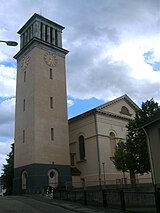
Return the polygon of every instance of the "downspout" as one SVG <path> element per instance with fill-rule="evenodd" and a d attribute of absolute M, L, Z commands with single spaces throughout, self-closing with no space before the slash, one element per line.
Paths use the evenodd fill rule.
<path fill-rule="evenodd" d="M 153 163 L 151 150 L 150 141 L 148 134 L 145 129 L 144 127 L 142 128 L 145 134 L 147 139 L 147 143 L 149 151 L 150 162 L 151 166 L 151 169 L 152 173 L 151 171 L 152 182 L 155 186 L 156 183 L 155 174 L 154 172 L 155 172 L 154 168 L 154 164 Z"/>
<path fill-rule="evenodd" d="M 94 113 L 95 127 L 96 138 L 97 152 L 98 163 L 98 167 L 99 181 L 99 186 L 101 186 L 101 169 L 100 154 L 99 147 L 98 132 L 97 120 L 96 113 L 96 109 Z"/>

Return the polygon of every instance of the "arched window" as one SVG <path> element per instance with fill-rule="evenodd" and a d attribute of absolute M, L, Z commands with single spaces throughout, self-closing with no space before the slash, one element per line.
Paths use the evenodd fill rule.
<path fill-rule="evenodd" d="M 22 190 L 26 190 L 27 186 L 27 172 L 24 170 L 22 173 L 22 177 L 21 175 L 22 181 Z"/>
<path fill-rule="evenodd" d="M 59 174 L 58 176 L 58 171 L 54 169 L 50 169 L 48 172 L 48 185 L 54 187 L 55 189 L 58 185 L 58 178 Z"/>
<path fill-rule="evenodd" d="M 80 160 L 85 160 L 85 142 L 84 137 L 85 136 L 81 135 L 79 137 L 79 152 Z"/>
<path fill-rule="evenodd" d="M 121 109 L 120 113 L 127 115 L 131 115 L 129 112 L 128 108 L 124 106 L 122 106 Z"/>
<path fill-rule="evenodd" d="M 114 155 L 116 143 L 116 139 L 115 134 L 114 132 L 110 132 L 109 136 L 110 142 L 110 143 L 111 157 L 115 156 Z"/>

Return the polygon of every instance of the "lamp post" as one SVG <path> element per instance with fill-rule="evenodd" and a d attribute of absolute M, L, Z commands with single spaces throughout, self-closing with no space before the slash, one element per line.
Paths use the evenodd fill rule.
<path fill-rule="evenodd" d="M 8 46 L 17 46 L 19 44 L 17 42 L 13 41 L 8 41 L 0 40 L 0 42 L 6 43 Z"/>

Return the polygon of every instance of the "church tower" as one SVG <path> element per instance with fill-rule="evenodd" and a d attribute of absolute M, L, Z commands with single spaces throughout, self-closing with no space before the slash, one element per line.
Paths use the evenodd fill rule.
<path fill-rule="evenodd" d="M 62 48 L 62 31 L 64 27 L 45 18 L 35 13 L 24 25 L 18 32 L 20 35 L 20 51 L 15 55 L 15 59 L 17 59 L 17 77 L 16 100 L 15 129 L 15 143 L 14 166 L 14 193 L 26 192 L 40 192 L 44 187 L 49 185 L 55 187 L 63 185 L 68 181 L 71 181 L 69 151 L 68 125 L 67 112 L 66 85 L 65 58 L 68 51 Z"/>

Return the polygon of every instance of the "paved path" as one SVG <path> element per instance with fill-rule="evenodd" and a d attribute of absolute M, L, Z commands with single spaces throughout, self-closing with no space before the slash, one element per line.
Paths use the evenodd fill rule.
<path fill-rule="evenodd" d="M 58 200 L 52 199 L 52 198 L 39 195 L 28 195 L 24 196 L 12 196 L 0 197 L 0 213 L 14 212 L 17 213 L 48 213 L 52 212 L 57 213 L 69 213 L 73 212 L 86 213 L 118 213 L 123 212 L 121 210 L 111 209 L 105 209 L 102 207 L 97 207 L 85 206 L 81 204 L 73 202 Z M 156 213 L 155 209 L 153 208 L 149 208 L 143 209 L 145 208 L 138 209 L 134 208 L 136 209 L 129 209 L 124 213 L 131 213 L 129 212 L 138 213 Z"/>
<path fill-rule="evenodd" d="M 107 210 L 102 207 L 97 207 L 85 206 L 81 204 L 73 202 L 57 200 L 50 198 L 51 197 L 40 196 L 34 195 L 36 196 L 32 196 L 32 198 L 37 200 L 37 199 L 42 201 L 45 202 L 49 203 L 56 206 L 62 207 L 62 208 L 70 210 L 74 212 L 83 213 L 118 213 L 122 212 L 119 210 L 107 209 Z"/>
<path fill-rule="evenodd" d="M 36 200 L 31 197 L 17 196 L 3 196 L 5 197 L 0 197 L 0 213 L 54 213 L 73 213 L 73 211 L 71 210 L 65 209 L 59 206 L 49 204 L 49 203 Z"/>
<path fill-rule="evenodd" d="M 45 202 L 48 202 L 52 204 L 53 205 L 59 206 L 65 209 L 72 210 L 73 212 L 86 213 L 90 213 L 94 212 L 101 213 L 122 213 L 122 211 L 121 210 L 113 209 L 104 209 L 103 207 L 99 207 L 85 206 L 81 204 L 73 202 L 58 200 L 53 199 L 49 197 L 41 196 L 34 196 L 34 199 L 41 199 Z M 127 213 L 156 213 L 156 209 L 154 208 L 131 208 L 133 209 L 128 209 L 124 212 Z"/>

